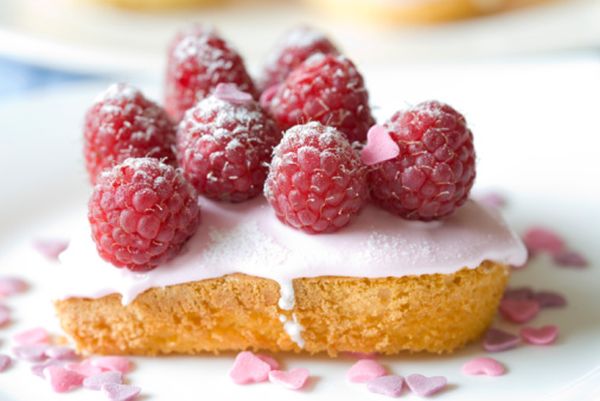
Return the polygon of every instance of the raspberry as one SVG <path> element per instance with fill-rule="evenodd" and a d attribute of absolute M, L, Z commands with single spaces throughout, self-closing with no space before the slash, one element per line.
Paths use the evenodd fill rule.
<path fill-rule="evenodd" d="M 213 30 L 204 28 L 200 26 L 194 26 L 178 34 L 169 49 L 165 88 L 165 107 L 170 116 L 176 121 L 180 121 L 186 110 L 192 107 L 200 100 L 208 96 L 219 83 L 234 83 L 242 90 L 251 94 L 257 99 L 257 93 L 252 80 L 248 74 L 241 56 L 223 39 Z"/>
<path fill-rule="evenodd" d="M 126 84 L 113 84 L 102 94 L 88 111 L 85 117 L 84 136 L 84 153 L 86 166 L 91 182 L 95 184 L 96 178 L 100 172 L 117 164 L 130 157 L 152 157 L 162 159 L 169 163 L 174 163 L 175 128 L 163 109 L 153 102 L 145 98 L 140 91 Z"/>
<path fill-rule="evenodd" d="M 334 127 L 346 135 L 349 141 L 364 141 L 369 128 L 374 122 L 368 102 L 368 94 L 362 77 L 352 62 L 343 56 L 315 54 L 290 73 L 281 86 L 277 89 L 268 103 L 269 108 L 280 128 L 287 129 L 295 125 L 313 121 L 318 121 L 325 125 Z"/>
<path fill-rule="evenodd" d="M 186 177 L 201 194 L 214 199 L 233 202 L 240 202 L 256 196 L 261 193 L 267 173 L 272 150 L 279 140 L 281 135 L 274 122 L 250 96 L 234 89 L 221 89 L 227 85 L 221 84 L 212 95 L 203 100 L 187 112 L 178 129 L 177 138 L 178 159 Z"/>
<path fill-rule="evenodd" d="M 274 149 L 272 162 L 265 186 L 265 196 L 280 220 L 286 224 L 309 233 L 322 233 L 335 231 L 347 225 L 354 216 L 358 214 L 365 202 L 368 194 L 366 170 L 356 152 L 341 132 L 331 127 L 327 127 L 317 122 L 311 122 L 307 124 L 295 126 L 286 132 L 280 144 Z"/>
<path fill-rule="evenodd" d="M 338 54 L 339 52 L 333 43 L 322 33 L 307 27 L 302 26 L 289 31 L 284 37 L 280 39 L 275 48 L 271 53 L 263 69 L 262 78 L 259 87 L 263 90 L 283 82 L 290 72 L 312 55 L 317 53 L 330 54 Z"/>
<path fill-rule="evenodd" d="M 450 106 L 436 101 L 428 101 L 407 110 L 398 112 L 385 124 L 393 140 L 398 144 L 400 151 L 399 155 L 393 159 L 377 164 L 369 174 L 370 189 L 373 200 L 384 208 L 404 218 L 427 221 L 442 218 L 450 215 L 466 201 L 475 178 L 475 155 L 472 132 L 467 127 L 465 118 Z"/>
<path fill-rule="evenodd" d="M 172 258 L 179 252 L 183 245 L 195 232 L 200 220 L 200 213 L 195 189 L 186 181 L 178 170 L 154 158 L 129 158 L 122 163 L 104 172 L 100 175 L 90 200 L 88 218 L 91 225 L 92 235 L 100 256 L 117 267 L 125 267 L 133 271 L 148 271 Z"/>

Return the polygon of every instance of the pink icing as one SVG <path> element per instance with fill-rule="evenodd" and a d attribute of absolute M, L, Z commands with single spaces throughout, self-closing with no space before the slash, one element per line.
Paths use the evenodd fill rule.
<path fill-rule="evenodd" d="M 394 216 L 372 205 L 368 205 L 351 225 L 334 234 L 308 235 L 280 223 L 264 199 L 258 198 L 241 204 L 224 204 L 201 199 L 203 221 L 198 232 L 190 241 L 185 252 L 163 266 L 142 274 L 115 268 L 99 257 L 89 234 L 89 226 L 82 211 L 81 232 L 75 233 L 68 249 L 60 255 L 61 265 L 57 266 L 56 298 L 61 299 L 77 296 L 94 298 L 120 292 L 124 305 L 130 302 L 139 294 L 152 287 L 158 287 L 217 277 L 236 272 L 269 278 L 277 281 L 282 286 L 280 304 L 283 309 L 292 309 L 294 298 L 292 283 L 293 278 L 326 276 L 377 277 L 394 277 L 437 273 L 446 274 L 454 273 L 464 267 L 475 268 L 486 259 L 511 265 L 520 265 L 526 261 L 526 250 L 522 242 L 507 226 L 497 213 L 470 200 L 452 216 L 446 220 L 428 223 L 407 221 Z"/>

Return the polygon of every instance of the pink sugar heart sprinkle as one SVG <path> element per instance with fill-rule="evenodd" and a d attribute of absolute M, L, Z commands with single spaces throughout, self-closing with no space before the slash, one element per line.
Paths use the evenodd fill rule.
<path fill-rule="evenodd" d="M 106 371 L 105 369 L 91 365 L 91 360 L 87 359 L 80 362 L 67 363 L 65 366 L 66 369 L 77 373 L 83 376 L 88 377 L 92 376 L 97 375 Z"/>
<path fill-rule="evenodd" d="M 31 368 L 31 372 L 35 375 L 40 377 L 45 378 L 44 373 L 44 369 L 50 366 L 60 366 L 65 367 L 64 365 L 64 361 L 56 360 L 46 360 L 44 362 L 32 365 Z"/>
<path fill-rule="evenodd" d="M 58 256 L 65 250 L 66 250 L 69 244 L 69 240 L 59 239 L 41 239 L 41 238 L 33 241 L 32 245 L 38 252 L 48 259 L 54 261 L 58 260 Z"/>
<path fill-rule="evenodd" d="M 483 341 L 483 347 L 486 351 L 491 352 L 499 352 L 511 349 L 516 347 L 519 343 L 519 337 L 510 333 L 494 328 L 490 328 L 485 335 Z"/>
<path fill-rule="evenodd" d="M 278 370 L 280 366 L 277 360 L 276 360 L 272 357 L 268 355 L 261 354 L 257 354 L 256 357 L 257 357 L 268 364 L 272 370 Z"/>
<path fill-rule="evenodd" d="M 406 383 L 413 393 L 420 396 L 429 396 L 437 393 L 445 388 L 447 384 L 447 379 L 443 376 L 438 376 L 428 377 L 418 374 L 412 374 L 405 378 Z"/>
<path fill-rule="evenodd" d="M 293 390 L 298 390 L 302 388 L 306 383 L 310 375 L 309 370 L 304 368 L 295 368 L 288 371 L 273 370 L 268 373 L 269 382 L 281 385 L 286 388 Z"/>
<path fill-rule="evenodd" d="M 561 236 L 549 229 L 542 227 L 533 227 L 528 229 L 523 236 L 523 240 L 526 246 L 532 253 L 543 252 L 547 252 L 553 255 L 557 254 L 563 250 L 565 246 L 565 243 Z"/>
<path fill-rule="evenodd" d="M 347 373 L 347 377 L 349 381 L 357 383 L 362 383 L 367 382 L 378 377 L 384 376 L 387 372 L 385 368 L 377 362 L 371 359 L 362 359 L 353 364 Z"/>
<path fill-rule="evenodd" d="M 403 389 L 404 381 L 403 377 L 395 375 L 388 375 L 384 376 L 378 377 L 367 382 L 367 389 L 371 392 L 378 394 L 385 395 L 391 397 L 397 397 L 401 395 Z"/>
<path fill-rule="evenodd" d="M 514 323 L 526 323 L 536 317 L 540 309 L 540 305 L 536 300 L 520 299 L 503 299 L 500 304 L 499 310 L 502 316 L 507 320 Z"/>
<path fill-rule="evenodd" d="M 523 327 L 520 332 L 521 338 L 526 342 L 530 344 L 537 345 L 547 345 L 551 344 L 555 342 L 558 336 L 559 332 L 558 327 L 554 325 L 547 325 L 539 328 L 529 327 Z"/>
<path fill-rule="evenodd" d="M 50 340 L 50 335 L 43 327 L 37 327 L 24 331 L 18 333 L 13 336 L 14 341 L 21 345 L 43 344 L 47 344 Z"/>
<path fill-rule="evenodd" d="M 7 308 L 2 305 L 0 305 L 0 327 L 1 327 L 8 324 L 9 323 L 11 319 L 10 312 Z"/>
<path fill-rule="evenodd" d="M 247 351 L 243 351 L 236 356 L 234 363 L 229 373 L 230 378 L 237 384 L 245 384 L 263 382 L 268 379 L 268 375 L 271 370 L 271 366 L 251 352 Z"/>
<path fill-rule="evenodd" d="M 280 86 L 280 84 L 276 84 L 269 87 L 263 91 L 260 97 L 259 102 L 262 108 L 267 109 L 270 107 L 270 104 L 273 98 L 278 90 Z"/>
<path fill-rule="evenodd" d="M 564 296 L 556 292 L 548 291 L 539 291 L 534 294 L 534 299 L 537 301 L 541 308 L 556 307 L 563 307 L 567 305 L 567 302 Z"/>
<path fill-rule="evenodd" d="M 367 134 L 367 143 L 361 151 L 360 156 L 363 163 L 368 166 L 392 159 L 398 156 L 400 152 L 400 149 L 398 145 L 392 138 L 388 130 L 384 127 L 380 125 L 374 125 L 369 130 Z"/>
<path fill-rule="evenodd" d="M 73 349 L 68 347 L 62 346 L 51 346 L 45 351 L 45 355 L 50 359 L 57 360 L 71 360 L 77 358 L 77 355 Z"/>
<path fill-rule="evenodd" d="M 219 99 L 230 103 L 235 104 L 241 105 L 250 103 L 253 101 L 253 97 L 248 93 L 241 91 L 235 84 L 229 83 L 222 83 L 218 84 L 213 93 L 215 97 Z"/>
<path fill-rule="evenodd" d="M 505 374 L 505 367 L 501 363 L 494 359 L 489 357 L 479 357 L 471 360 L 465 363 L 462 368 L 463 373 L 470 375 L 476 375 L 499 376 Z"/>
<path fill-rule="evenodd" d="M 575 251 L 569 250 L 565 250 L 553 255 L 553 260 L 557 265 L 561 267 L 582 268 L 588 266 L 588 262 L 586 258 L 581 254 Z"/>
<path fill-rule="evenodd" d="M 43 371 L 45 376 L 50 382 L 51 386 L 55 392 L 67 392 L 76 388 L 81 387 L 84 377 L 76 372 L 70 371 L 60 366 L 54 365 L 46 367 Z"/>
<path fill-rule="evenodd" d="M 9 296 L 16 294 L 21 293 L 27 290 L 28 286 L 26 282 L 21 279 L 14 277 L 4 276 L 0 276 L 0 297 Z"/>
<path fill-rule="evenodd" d="M 531 287 L 525 286 L 526 287 L 510 288 L 506 289 L 503 295 L 503 299 L 524 300 L 529 300 L 534 298 L 535 291 Z"/>
<path fill-rule="evenodd" d="M 92 366 L 100 368 L 104 370 L 113 371 L 117 371 L 122 373 L 126 373 L 130 371 L 132 367 L 131 363 L 128 358 L 119 356 L 107 356 L 103 357 L 98 357 L 92 358 L 90 362 Z"/>
<path fill-rule="evenodd" d="M 113 371 L 108 371 L 99 374 L 87 377 L 83 381 L 83 387 L 88 389 L 95 390 L 101 390 L 102 386 L 109 383 L 116 384 L 123 384 L 123 375 L 121 372 Z"/>
<path fill-rule="evenodd" d="M 0 354 L 0 373 L 3 372 L 9 368 L 12 363 L 12 358 L 9 356 L 4 354 Z"/>
<path fill-rule="evenodd" d="M 24 345 L 18 346 L 13 348 L 13 353 L 17 359 L 25 360 L 31 362 L 39 362 L 47 359 L 45 352 L 48 346 L 45 344 L 30 344 L 28 345 Z"/>
<path fill-rule="evenodd" d="M 120 384 L 116 383 L 105 383 L 101 388 L 102 390 L 107 396 L 110 401 L 131 401 L 135 399 L 139 394 L 142 389 L 136 386 Z"/>

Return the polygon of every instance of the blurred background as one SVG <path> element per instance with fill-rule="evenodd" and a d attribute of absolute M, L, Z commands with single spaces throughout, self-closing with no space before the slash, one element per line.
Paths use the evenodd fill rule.
<path fill-rule="evenodd" d="M 250 70 L 256 73 L 276 39 L 292 26 L 307 24 L 327 32 L 344 52 L 364 70 L 413 66 L 467 65 L 492 63 L 549 62 L 580 57 L 600 56 L 600 0 L 148 0 L 0 0 L 0 99 L 32 89 L 94 79 L 111 80 L 160 81 L 164 65 L 166 44 L 177 30 L 191 21 L 214 24 L 245 58 Z"/>

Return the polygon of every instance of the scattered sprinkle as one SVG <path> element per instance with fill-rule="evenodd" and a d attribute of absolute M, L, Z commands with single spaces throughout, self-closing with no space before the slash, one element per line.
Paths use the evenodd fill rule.
<path fill-rule="evenodd" d="M 0 327 L 7 325 L 9 323 L 11 319 L 10 312 L 7 307 L 3 306 L 5 305 L 0 305 Z"/>
<path fill-rule="evenodd" d="M 523 241 L 531 254 L 535 254 L 539 252 L 547 252 L 553 255 L 557 254 L 564 250 L 565 243 L 561 236 L 548 228 L 538 227 L 533 227 L 528 229 L 523 236 Z"/>
<path fill-rule="evenodd" d="M 212 94 L 219 99 L 233 104 L 242 105 L 247 104 L 253 102 L 253 98 L 251 94 L 242 91 L 238 88 L 236 84 L 230 83 L 219 83 Z"/>
<path fill-rule="evenodd" d="M 302 368 L 294 368 L 289 371 L 273 370 L 268 373 L 268 377 L 270 382 L 281 385 L 288 389 L 297 390 L 302 388 L 306 383 L 309 377 L 310 373 L 308 369 Z"/>
<path fill-rule="evenodd" d="M 46 367 L 43 371 L 45 376 L 50 382 L 51 386 L 55 392 L 66 392 L 81 387 L 84 377 L 76 372 L 70 371 L 58 365 L 53 365 Z"/>
<path fill-rule="evenodd" d="M 367 145 L 362 149 L 360 154 L 362 162 L 366 165 L 372 165 L 380 163 L 384 161 L 392 159 L 398 156 L 400 152 L 400 149 L 398 145 L 392 138 L 388 130 L 384 127 L 380 125 L 374 125 L 369 130 L 367 134 Z"/>
<path fill-rule="evenodd" d="M 527 286 L 526 287 L 510 288 L 504 292 L 503 299 L 524 300 L 528 300 L 533 299 L 535 292 L 531 287 Z"/>
<path fill-rule="evenodd" d="M 50 335 L 44 328 L 40 327 L 35 328 L 20 332 L 13 336 L 13 338 L 18 344 L 23 345 L 41 344 L 45 344 L 49 343 L 50 339 Z"/>
<path fill-rule="evenodd" d="M 403 377 L 395 375 L 388 375 L 384 376 L 378 377 L 367 382 L 367 389 L 371 392 L 384 395 L 391 397 L 398 397 L 402 392 L 404 381 Z"/>
<path fill-rule="evenodd" d="M 503 299 L 500 304 L 499 310 L 502 316 L 507 320 L 514 323 L 526 323 L 536 317 L 540 309 L 540 305 L 536 300 L 524 299 Z"/>
<path fill-rule="evenodd" d="M 363 359 L 358 361 L 348 370 L 347 375 L 348 380 L 352 382 L 358 383 L 362 383 L 367 382 L 378 377 L 386 375 L 386 369 L 376 361 L 371 359 Z"/>
<path fill-rule="evenodd" d="M 42 378 L 45 378 L 44 373 L 44 369 L 50 366 L 60 366 L 65 367 L 64 365 L 64 361 L 56 360 L 47 360 L 43 362 L 31 366 L 31 371 L 33 374 Z"/>
<path fill-rule="evenodd" d="M 483 343 L 483 347 L 486 351 L 491 352 L 499 352 L 511 349 L 516 347 L 519 343 L 519 337 L 517 336 L 499 329 L 494 328 L 490 328 L 487 332 L 484 338 Z"/>
<path fill-rule="evenodd" d="M 277 370 L 281 367 L 280 366 L 277 360 L 276 360 L 272 357 L 268 355 L 260 354 L 255 355 L 264 362 L 265 362 L 269 365 L 272 370 Z"/>
<path fill-rule="evenodd" d="M 96 366 L 92 366 L 90 358 L 79 362 L 68 363 L 64 365 L 66 369 L 77 373 L 83 376 L 88 377 L 92 376 L 97 375 L 106 371 L 106 370 Z"/>
<path fill-rule="evenodd" d="M 109 371 L 107 372 L 99 373 L 99 374 L 87 377 L 83 381 L 83 387 L 88 389 L 95 390 L 102 390 L 103 385 L 111 383 L 112 384 L 123 384 L 123 375 L 121 372 L 113 371 Z"/>
<path fill-rule="evenodd" d="M 130 362 L 128 358 L 119 356 L 107 356 L 105 357 L 100 357 L 92 358 L 90 362 L 92 366 L 100 368 L 104 370 L 121 372 L 122 373 L 126 373 L 130 371 L 132 367 Z"/>
<path fill-rule="evenodd" d="M 50 260 L 57 261 L 59 256 L 63 251 L 67 249 L 69 242 L 68 240 L 60 239 L 40 239 L 42 238 L 33 240 L 32 247 L 45 257 Z"/>
<path fill-rule="evenodd" d="M 71 360 L 77 358 L 77 355 L 73 349 L 69 347 L 63 346 L 51 346 L 45 350 L 45 354 L 49 359 L 56 360 Z"/>
<path fill-rule="evenodd" d="M 120 384 L 116 383 L 105 383 L 101 388 L 102 390 L 107 396 L 110 401 L 131 401 L 135 399 L 139 394 L 141 390 L 140 388 L 136 386 Z"/>
<path fill-rule="evenodd" d="M 235 384 L 245 384 L 263 382 L 268 379 L 268 375 L 271 370 L 271 366 L 251 352 L 247 351 L 239 353 L 236 357 L 233 366 L 229 373 L 229 375 Z"/>
<path fill-rule="evenodd" d="M 17 359 L 25 360 L 31 362 L 39 362 L 47 359 L 45 352 L 48 347 L 46 344 L 31 344 L 29 345 L 24 345 L 18 346 L 13 348 L 13 353 Z"/>
<path fill-rule="evenodd" d="M 559 266 L 564 267 L 571 267 L 578 268 L 587 267 L 588 263 L 587 259 L 583 255 L 578 252 L 570 250 L 565 250 L 553 255 L 553 259 L 555 263 Z"/>
<path fill-rule="evenodd" d="M 567 305 L 567 302 L 564 296 L 556 292 L 550 291 L 539 291 L 534 294 L 534 299 L 537 301 L 541 308 L 563 307 Z"/>
<path fill-rule="evenodd" d="M 477 198 L 480 203 L 492 208 L 496 209 L 500 209 L 506 206 L 507 202 L 506 197 L 500 193 L 496 192 L 489 192 Z"/>
<path fill-rule="evenodd" d="M 12 360 L 10 356 L 4 354 L 0 354 L 0 373 L 5 371 L 5 370 L 9 368 L 12 363 Z"/>
<path fill-rule="evenodd" d="M 521 338 L 526 342 L 530 344 L 537 345 L 547 345 L 551 344 L 555 342 L 558 336 L 559 332 L 558 327 L 554 325 L 547 325 L 539 328 L 529 327 L 523 327 L 520 332 Z"/>
<path fill-rule="evenodd" d="M 476 375 L 499 376 L 505 374 L 505 367 L 501 363 L 494 359 L 489 357 L 479 357 L 471 360 L 465 363 L 462 368 L 463 373 L 470 375 Z"/>
<path fill-rule="evenodd" d="M 0 297 L 9 296 L 16 294 L 21 293 L 27 290 L 28 286 L 26 282 L 21 279 L 14 277 L 4 276 L 0 276 Z"/>
<path fill-rule="evenodd" d="M 412 374 L 405 378 L 406 383 L 413 393 L 420 396 L 429 396 L 437 393 L 445 388 L 447 384 L 447 379 L 443 376 L 436 376 L 428 377 L 418 374 Z"/>

